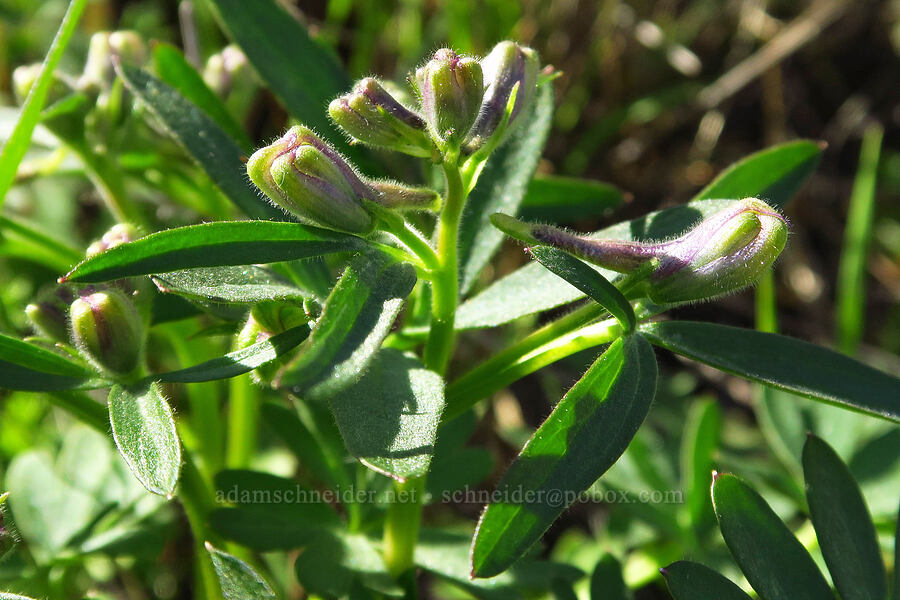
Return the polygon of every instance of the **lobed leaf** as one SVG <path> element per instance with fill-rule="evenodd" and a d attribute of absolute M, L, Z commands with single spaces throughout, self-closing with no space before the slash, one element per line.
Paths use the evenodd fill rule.
<path fill-rule="evenodd" d="M 656 388 L 657 367 L 651 346 L 640 336 L 630 336 L 614 341 L 563 398 L 525 446 L 497 486 L 496 496 L 505 499 L 488 505 L 481 516 L 472 546 L 472 576 L 489 577 L 502 572 L 526 552 L 566 508 L 614 463 L 626 448 L 648 413 Z"/>
<path fill-rule="evenodd" d="M 675 600 L 750 600 L 749 596 L 730 580 L 702 564 L 688 561 L 678 561 L 661 570 L 670 592 Z"/>
<path fill-rule="evenodd" d="M 113 386 L 110 391 L 108 403 L 113 436 L 120 453 L 139 482 L 151 493 L 169 497 L 174 494 L 181 466 L 181 449 L 171 408 L 162 394 L 158 384 L 154 382 L 141 387 L 128 388 L 118 385 Z"/>
<path fill-rule="evenodd" d="M 831 350 L 800 340 L 775 334 L 709 323 L 682 321 L 666 321 L 642 325 L 639 330 L 654 344 L 729 373 L 814 399 L 900 423 L 900 379 L 887 374 Z"/>
<path fill-rule="evenodd" d="M 636 318 L 631 304 L 614 285 L 602 275 L 582 261 L 558 249 L 546 246 L 539 246 L 530 249 L 531 254 L 546 268 L 575 287 L 582 291 L 608 311 L 611 315 L 617 319 L 626 333 L 633 331 L 636 326 Z"/>
<path fill-rule="evenodd" d="M 326 301 L 321 314 L 308 340 L 297 355 L 279 374 L 275 384 L 280 387 L 290 387 L 307 399 L 329 399 L 360 379 L 389 331 L 406 298 L 415 286 L 416 276 L 413 267 L 405 263 L 398 263 L 381 253 L 371 253 L 358 255 L 351 261 Z"/>
<path fill-rule="evenodd" d="M 443 379 L 437 374 L 424 368 L 418 359 L 394 349 L 384 348 L 375 355 L 365 375 L 355 383 L 330 399 L 331 408 L 348 450 L 369 468 L 400 481 L 425 475 L 429 470 L 444 402 Z"/>
<path fill-rule="evenodd" d="M 142 70 L 119 64 L 118 71 L 128 89 L 144 102 L 150 111 L 163 125 L 171 137 L 181 145 L 225 195 L 249 217 L 260 219 L 290 220 L 283 212 L 270 204 L 259 195 L 246 176 L 245 155 L 239 146 L 208 116 L 198 107 L 175 90 Z"/>
<path fill-rule="evenodd" d="M 820 438 L 810 435 L 803 449 L 802 460 L 810 515 L 822 553 L 840 597 L 844 600 L 884 599 L 887 595 L 886 574 L 873 522 L 859 487 L 845 464 L 831 447 Z"/>
<path fill-rule="evenodd" d="M 103 382 L 95 377 L 95 373 L 84 366 L 50 350 L 28 343 L 18 339 L 0 334 L 0 388 L 25 391 L 58 391 L 102 386 Z"/>
<path fill-rule="evenodd" d="M 225 355 L 187 368 L 149 376 L 152 380 L 165 383 L 196 383 L 230 378 L 246 373 L 277 359 L 287 353 L 305 340 L 309 332 L 309 326 L 303 325 L 288 330 L 243 349 Z"/>
<path fill-rule="evenodd" d="M 490 216 L 497 212 L 516 214 L 539 162 L 551 125 L 554 106 L 553 86 L 548 84 L 540 87 L 528 113 L 520 116 L 521 124 L 513 130 L 508 140 L 492 153 L 466 203 L 466 207 L 459 233 L 460 290 L 463 295 L 467 292 L 500 246 L 505 236 L 490 223 Z"/>
<path fill-rule="evenodd" d="M 238 265 L 188 269 L 150 276 L 160 292 L 173 293 L 190 299 L 227 304 L 255 304 L 260 302 L 278 300 L 302 300 L 313 295 L 287 281 L 270 269 L 254 265 Z"/>
<path fill-rule="evenodd" d="M 228 553 L 217 549 L 207 542 L 205 547 L 209 553 L 219 581 L 224 600 L 246 600 L 251 598 L 255 600 L 276 600 L 277 596 L 267 582 L 251 567 L 247 563 Z"/>
<path fill-rule="evenodd" d="M 63 280 L 81 282 L 102 282 L 132 276 L 164 273 L 193 268 L 277 262 L 359 249 L 364 243 L 358 238 L 293 223 L 261 221 L 225 221 L 201 224 L 166 230 L 149 235 L 129 243 L 116 246 L 77 265 Z"/>
<path fill-rule="evenodd" d="M 835 598 L 829 586 L 807 551 L 760 495 L 737 477 L 727 474 L 716 474 L 712 486 L 712 499 L 721 532 L 726 544 L 748 581 L 763 600 L 822 600 Z"/>

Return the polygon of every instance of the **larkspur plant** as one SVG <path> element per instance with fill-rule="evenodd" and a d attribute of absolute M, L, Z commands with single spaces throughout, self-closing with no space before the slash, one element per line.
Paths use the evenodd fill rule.
<path fill-rule="evenodd" d="M 349 87 L 324 53 L 308 67 L 321 84 L 302 91 L 285 82 L 278 65 L 295 48 L 315 53 L 305 31 L 271 3 L 215 2 L 237 45 L 212 58 L 202 78 L 171 45 L 149 46 L 131 31 L 94 35 L 83 75 L 57 74 L 50 56 L 43 69 L 23 68 L 14 77 L 25 110 L 47 103 L 42 122 L 81 162 L 118 224 L 89 247 L 82 261 L 65 246 L 18 226 L 46 250 L 50 267 L 75 265 L 25 308 L 36 337 L 0 336 L 0 386 L 12 390 L 44 392 L 51 402 L 113 440 L 123 461 L 112 461 L 97 433 L 77 429 L 67 449 L 92 448 L 110 463 L 100 488 L 62 482 L 73 461 L 56 464 L 36 454 L 10 467 L 11 494 L 0 496 L 0 556 L 17 542 L 12 516 L 28 543 L 33 564 L 15 563 L 37 592 L 59 599 L 82 593 L 80 581 L 57 577 L 81 554 L 125 555 L 130 535 L 160 521 L 165 499 L 181 503 L 194 540 L 197 599 L 275 598 L 291 578 L 275 566 L 274 587 L 253 552 L 291 551 L 295 578 L 309 594 L 324 597 L 416 597 L 421 570 L 477 597 L 502 598 L 551 592 L 566 596 L 583 573 L 530 552 L 570 503 L 599 484 L 637 436 L 658 392 L 655 346 L 766 386 L 889 421 L 900 422 L 900 380 L 829 349 L 772 333 L 666 318 L 669 309 L 734 293 L 765 279 L 789 239 L 784 207 L 819 160 L 820 147 L 808 141 L 791 142 L 759 153 L 727 170 L 692 201 L 587 235 L 516 218 L 551 127 L 554 73 L 531 48 L 504 40 L 482 59 L 440 48 L 402 83 L 367 77 Z M 484 452 L 464 446 L 487 399 L 503 388 L 555 362 L 588 351 L 594 361 L 528 439 L 493 491 L 472 534 L 420 527 L 425 504 L 484 480 Z M 869 568 L 881 578 L 871 586 L 883 597 L 885 576 L 868 513 L 840 459 L 818 438 L 810 438 L 804 456 L 810 510 L 834 584 L 843 598 Z M 712 497 L 725 541 L 761 598 L 785 598 L 778 586 L 797 563 L 816 586 L 799 586 L 790 599 L 833 595 L 806 551 L 752 490 L 731 475 L 716 476 Z M 114 158 L 150 149 L 160 158 L 150 182 L 160 194 L 179 194 L 200 217 L 247 216 L 165 229 L 127 194 L 130 172 L 118 170 Z M 249 140 L 229 112 L 229 100 L 246 108 L 251 64 L 293 114 L 304 121 L 246 158 Z M 577 305 L 477 363 L 456 344 L 467 332 Z M 664 572 L 677 598 L 745 596 L 738 588 L 699 564 L 677 562 Z M 301 478 L 277 477 L 255 458 L 260 421 L 297 456 Z M 525 244 L 533 262 L 489 284 L 481 276 L 505 235 Z M 704 526 L 704 493 L 710 463 L 693 462 L 686 511 L 687 530 Z M 421 180 L 407 183 L 390 179 L 369 149 L 405 154 L 420 162 Z M 189 363 L 195 341 L 228 333 L 232 350 L 173 370 L 166 347 Z M 618 564 L 597 562 L 591 589 L 624 590 Z M 230 379 L 225 453 L 219 409 L 208 382 Z M 256 20 L 287 47 L 255 44 L 243 25 Z M 864 531 L 865 565 L 842 555 L 857 530 Z M 189 385 L 187 408 L 176 417 L 165 395 Z M 65 41 L 86 2 L 73 0 L 59 37 Z M 763 569 L 758 556 L 783 544 L 791 554 Z M 46 535 L 56 509 L 72 522 L 60 534 Z M 697 440 L 715 418 L 707 406 L 696 421 Z M 829 502 L 843 493 L 852 505 L 845 515 Z M 290 501 L 326 491 L 329 502 Z M 842 530 L 828 521 L 844 517 L 857 526 Z M 108 390 L 106 407 L 91 390 Z M 186 152 L 200 169 L 182 164 Z"/>

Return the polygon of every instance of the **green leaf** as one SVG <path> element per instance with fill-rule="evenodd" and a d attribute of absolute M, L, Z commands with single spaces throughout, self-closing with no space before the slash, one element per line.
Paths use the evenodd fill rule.
<path fill-rule="evenodd" d="M 656 388 L 657 367 L 651 346 L 640 335 L 616 339 L 562 399 L 551 414 L 535 433 L 499 483 L 495 495 L 506 500 L 487 505 L 479 522 L 472 549 L 472 574 L 476 577 L 489 577 L 505 570 L 536 542 L 562 511 L 613 465 L 626 448 L 648 413 Z"/>
<path fill-rule="evenodd" d="M 42 231 L 35 225 L 24 220 L 11 217 L 0 216 L 0 231 L 4 235 L 0 240 L 0 254 L 7 258 L 12 254 L 43 265 L 51 269 L 59 271 L 66 270 L 72 263 L 82 259 L 83 253 L 60 241 L 57 236 L 52 236 Z"/>
<path fill-rule="evenodd" d="M 331 399 L 330 405 L 348 450 L 369 468 L 400 481 L 425 475 L 429 470 L 442 409 L 444 405 L 443 380 L 439 375 L 424 368 L 418 358 L 385 347 L 374 356 L 367 372 L 360 380 Z"/>
<path fill-rule="evenodd" d="M 381 555 L 364 535 L 340 532 L 323 531 L 299 556 L 295 563 L 295 573 L 298 580 L 308 593 L 329 598 L 342 598 L 347 596 L 355 582 L 386 595 L 401 596 L 403 592 L 387 572 Z"/>
<path fill-rule="evenodd" d="M 148 379 L 164 383 L 194 383 L 231 378 L 246 373 L 277 359 L 293 349 L 307 338 L 309 331 L 308 326 L 304 325 L 288 330 L 245 348 L 188 368 L 152 375 Z"/>
<path fill-rule="evenodd" d="M 206 84 L 199 73 L 186 60 L 178 49 L 168 43 L 157 43 L 153 50 L 154 67 L 161 80 L 180 92 L 188 100 L 201 110 L 245 150 L 249 150 L 251 146 L 250 139 L 230 114 L 224 103 Z"/>
<path fill-rule="evenodd" d="M 547 310 L 571 303 L 584 297 L 584 292 L 562 281 L 540 265 L 531 263 L 501 278 L 460 306 L 456 316 L 456 328 L 460 330 L 498 326 L 524 316 Z M 734 200 L 704 200 L 648 214 L 635 220 L 623 222 L 590 235 L 598 239 L 635 240 L 659 240 L 677 236 L 687 230 L 699 220 L 731 204 Z M 612 282 L 622 274 L 589 265 Z"/>
<path fill-rule="evenodd" d="M 668 321 L 644 324 L 639 328 L 653 344 L 729 373 L 807 397 L 890 420 L 900 423 L 900 380 L 831 350 L 800 340 L 780 335 L 709 323 L 682 321 Z"/>
<path fill-rule="evenodd" d="M 321 314 L 308 340 L 299 353 L 281 372 L 276 381 L 276 386 L 293 388 L 306 399 L 328 399 L 359 380 L 389 331 L 406 298 L 415 286 L 416 278 L 413 267 L 404 263 L 397 263 L 380 252 L 358 255 L 351 261 L 326 301 Z"/>
<path fill-rule="evenodd" d="M 590 584 L 590 600 L 629 600 L 631 596 L 624 582 L 621 563 L 611 554 L 605 554 L 597 563 L 591 575 Z"/>
<path fill-rule="evenodd" d="M 277 262 L 359 249 L 364 243 L 357 238 L 293 223 L 260 221 L 225 221 L 200 224 L 157 232 L 129 243 L 116 246 L 77 265 L 64 279 L 69 281 L 98 282 L 133 276 L 163 273 L 192 268 Z"/>
<path fill-rule="evenodd" d="M 620 207 L 624 202 L 623 194 L 615 186 L 593 180 L 558 176 L 536 175 L 529 183 L 519 211 L 519 217 L 527 221 L 536 221 L 562 223 L 588 219 L 595 219 L 608 216 L 615 209 Z"/>
<path fill-rule="evenodd" d="M 267 582 L 252 568 L 246 563 L 232 555 L 217 549 L 207 542 L 205 547 L 209 553 L 219 580 L 222 593 L 225 600 L 276 600 L 277 596 Z"/>
<path fill-rule="evenodd" d="M 613 284 L 595 270 L 582 261 L 558 249 L 546 246 L 531 247 L 531 253 L 544 267 L 582 291 L 608 311 L 621 325 L 627 334 L 633 331 L 636 326 L 636 318 L 631 304 Z"/>
<path fill-rule="evenodd" d="M 0 334 L 0 388 L 27 391 L 58 391 L 102 386 L 103 382 L 96 378 L 95 374 L 83 366 L 47 349 L 27 343 L 21 340 Z"/>
<path fill-rule="evenodd" d="M 261 302 L 275 300 L 301 300 L 314 296 L 309 292 L 298 288 L 269 269 L 254 265 L 239 265 L 180 270 L 151 276 L 153 281 L 162 293 L 172 293 L 195 300 L 229 304 L 255 304 Z"/>
<path fill-rule="evenodd" d="M 330 505 L 335 495 L 308 488 L 294 480 L 263 473 L 246 470 L 225 470 L 215 476 L 215 499 L 217 504 L 232 504 L 236 506 L 217 508 L 210 513 L 210 523 L 213 530 L 227 539 L 232 540 L 258 551 L 287 550 L 301 547 L 317 537 L 321 530 L 340 527 L 340 519 Z"/>
<path fill-rule="evenodd" d="M 551 125 L 554 106 L 553 87 L 548 84 L 540 87 L 528 113 L 521 116 L 521 125 L 514 129 L 508 140 L 491 155 L 466 203 L 466 207 L 459 233 L 461 275 L 460 280 L 460 289 L 463 294 L 467 292 L 500 246 L 505 236 L 490 223 L 490 216 L 497 212 L 516 214 L 541 156 Z"/>
<path fill-rule="evenodd" d="M 818 437 L 810 435 L 803 449 L 802 460 L 810 515 L 821 550 L 835 586 L 842 600 L 884 599 L 887 595 L 886 574 L 872 519 L 860 490 L 846 465 L 829 445 Z"/>
<path fill-rule="evenodd" d="M 695 196 L 694 200 L 722 198 L 737 199 L 756 197 L 777 208 L 783 209 L 816 167 L 821 156 L 822 149 L 817 143 L 806 140 L 799 140 L 778 145 L 753 154 L 730 166 L 705 188 Z"/>
<path fill-rule="evenodd" d="M 750 600 L 750 597 L 735 584 L 720 574 L 701 564 L 688 561 L 679 561 L 661 569 L 674 600 Z"/>
<path fill-rule="evenodd" d="M 806 550 L 760 495 L 737 477 L 727 474 L 715 474 L 712 488 L 712 499 L 722 535 L 729 549 L 748 581 L 763 600 L 821 600 L 834 598 L 829 586 Z"/>
<path fill-rule="evenodd" d="M 171 408 L 162 394 L 158 384 L 151 383 L 139 388 L 127 388 L 117 385 L 111 389 L 108 402 L 113 437 L 120 452 L 134 475 L 147 490 L 155 494 L 170 497 L 174 493 L 181 466 L 181 449 Z"/>
<path fill-rule="evenodd" d="M 163 125 L 171 137 L 181 145 L 225 195 L 249 217 L 261 219 L 289 220 L 285 213 L 263 200 L 251 184 L 246 174 L 244 151 L 214 121 L 195 105 L 175 90 L 140 69 L 120 65 L 118 71 L 128 88 L 147 105 L 148 109 Z"/>
<path fill-rule="evenodd" d="M 41 112 L 51 86 L 56 68 L 75 30 L 87 4 L 87 0 L 71 0 L 61 23 L 30 92 L 24 102 L 20 116 L 12 133 L 0 149 L 0 208 L 10 187 L 14 183 L 19 164 L 27 152 L 35 126 L 41 119 Z"/>
<path fill-rule="evenodd" d="M 14 594 L 8 593 L 0 592 L 0 600 L 34 600 L 33 598 Z"/>
<path fill-rule="evenodd" d="M 715 400 L 698 400 L 692 404 L 689 411 L 681 446 L 682 488 L 685 492 L 687 513 L 694 528 L 699 529 L 706 521 L 705 517 L 712 514 L 708 489 L 709 475 L 713 466 L 713 457 L 718 447 L 721 423 L 721 412 Z"/>
<path fill-rule="evenodd" d="M 341 151 L 370 172 L 373 167 L 371 159 L 361 149 L 348 145 L 346 138 L 327 117 L 326 107 L 334 97 L 350 89 L 351 81 L 333 54 L 311 38 L 306 28 L 273 0 L 212 0 L 230 37 L 243 51 L 254 68 L 294 118 L 316 130 L 338 146 Z"/>

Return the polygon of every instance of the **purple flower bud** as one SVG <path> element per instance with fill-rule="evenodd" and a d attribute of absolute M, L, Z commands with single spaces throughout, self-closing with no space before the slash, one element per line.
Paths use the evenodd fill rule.
<path fill-rule="evenodd" d="M 498 213 L 492 217 L 492 222 L 507 234 L 532 244 L 543 244 L 557 247 L 584 260 L 614 271 L 629 273 L 652 260 L 655 265 L 646 282 L 644 292 L 652 301 L 662 304 L 707 299 L 734 291 L 753 284 L 774 262 L 785 246 L 788 229 L 785 219 L 774 209 L 760 200 L 751 198 L 739 201 L 713 214 L 676 239 L 663 242 L 631 242 L 596 239 L 577 235 L 551 226 L 528 224 Z"/>
<path fill-rule="evenodd" d="M 461 57 L 449 49 L 444 48 L 437 51 L 430 61 L 416 71 L 415 80 L 426 123 L 434 141 L 443 150 L 450 148 L 457 148 L 467 135 L 478 113 L 484 93 L 482 67 L 474 58 Z"/>
<path fill-rule="evenodd" d="M 42 335 L 56 342 L 67 342 L 69 337 L 68 314 L 69 306 L 75 298 L 74 292 L 70 288 L 63 286 L 58 286 L 52 290 L 40 294 L 38 301 L 27 305 L 25 311 L 30 322 Z"/>
<path fill-rule="evenodd" d="M 329 115 L 340 127 L 358 142 L 378 147 L 384 147 L 420 157 L 429 157 L 432 153 L 432 145 L 425 131 L 425 121 L 397 100 L 374 78 L 366 78 L 358 82 L 351 93 L 335 99 L 329 106 Z"/>
<path fill-rule="evenodd" d="M 294 126 L 277 142 L 256 151 L 248 162 L 247 171 L 251 179 L 277 206 L 306 222 L 331 229 L 357 234 L 365 234 L 371 231 L 375 222 L 364 206 L 362 199 L 372 200 L 375 194 L 360 178 L 346 160 L 329 145 L 306 127 Z"/>
<path fill-rule="evenodd" d="M 508 131 L 518 116 L 528 108 L 533 100 L 537 86 L 537 79 L 540 68 L 540 62 L 537 52 L 530 48 L 521 46 L 511 41 L 505 41 L 497 44 L 481 62 L 486 88 L 478 115 L 464 145 L 464 150 L 470 154 L 481 148 L 496 131 L 505 116 L 512 93 L 516 89 L 516 96 L 509 117 Z"/>
<path fill-rule="evenodd" d="M 114 289 L 98 291 L 88 288 L 70 306 L 70 316 L 73 340 L 83 355 L 100 369 L 119 375 L 130 375 L 138 369 L 143 348 L 143 324 L 134 306 L 124 294 Z"/>
<path fill-rule="evenodd" d="M 101 239 L 94 242 L 86 249 L 86 257 L 90 258 L 99 254 L 109 249 L 135 240 L 141 237 L 139 231 L 133 226 L 129 224 L 117 224 L 104 234 Z"/>

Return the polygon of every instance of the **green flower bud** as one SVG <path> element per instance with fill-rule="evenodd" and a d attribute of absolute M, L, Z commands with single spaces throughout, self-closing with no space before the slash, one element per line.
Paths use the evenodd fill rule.
<path fill-rule="evenodd" d="M 31 90 L 38 76 L 42 66 L 41 62 L 29 65 L 25 65 L 18 67 L 13 71 L 12 80 L 12 86 L 15 97 L 18 103 L 22 104 Z M 45 106 L 49 106 L 68 95 L 71 91 L 70 87 L 54 72 L 45 104 Z"/>
<path fill-rule="evenodd" d="M 367 180 L 368 185 L 375 191 L 374 201 L 387 208 L 398 210 L 433 211 L 440 211 L 441 197 L 436 191 L 426 187 L 415 187 L 389 180 Z"/>
<path fill-rule="evenodd" d="M 115 57 L 127 64 L 142 65 L 147 59 L 147 50 L 146 45 L 142 39 L 135 31 L 117 31 L 115 32 L 98 32 L 91 36 L 85 67 L 78 86 L 80 89 L 97 88 L 103 90 L 108 90 L 115 79 L 115 73 L 112 59 Z"/>
<path fill-rule="evenodd" d="M 466 153 L 472 153 L 482 147 L 497 130 L 507 112 L 509 101 L 515 88 L 516 94 L 505 131 L 509 131 L 518 116 L 527 110 L 534 98 L 540 66 L 539 58 L 537 52 L 530 48 L 521 46 L 511 41 L 505 41 L 497 44 L 481 62 L 486 88 L 478 115 L 464 145 Z"/>
<path fill-rule="evenodd" d="M 249 63 L 244 53 L 236 45 L 228 45 L 220 52 L 209 57 L 204 68 L 202 76 L 204 81 L 210 89 L 222 98 L 226 98 L 239 81 L 249 76 Z"/>
<path fill-rule="evenodd" d="M 457 148 L 465 138 L 472 126 L 478 113 L 484 93 L 482 68 L 478 61 L 472 58 L 459 56 L 451 50 L 445 48 L 437 51 L 429 62 L 415 72 L 415 80 L 426 122 L 433 139 L 442 150 Z"/>
<path fill-rule="evenodd" d="M 713 214 L 676 239 L 663 242 L 631 242 L 597 239 L 576 235 L 551 226 L 526 224 L 503 214 L 495 214 L 491 221 L 501 230 L 528 243 L 555 246 L 586 261 L 618 272 L 629 273 L 651 261 L 655 264 L 642 291 L 654 302 L 661 304 L 702 300 L 733 292 L 755 283 L 777 258 L 786 244 L 788 229 L 787 221 L 774 209 L 761 200 L 750 198 L 738 202 Z"/>
<path fill-rule="evenodd" d="M 249 160 L 247 170 L 252 182 L 280 208 L 306 222 L 331 229 L 357 234 L 365 234 L 371 231 L 375 221 L 364 207 L 362 199 L 373 199 L 374 193 L 340 154 L 306 127 L 295 126 L 276 142 L 257 151 Z"/>
<path fill-rule="evenodd" d="M 255 305 L 251 311 L 247 321 L 239 333 L 236 340 L 236 350 L 241 350 L 268 339 L 277 334 L 308 323 L 310 319 L 304 309 L 293 304 L 278 302 L 265 302 Z M 253 377 L 256 382 L 267 382 L 272 380 L 280 367 L 288 361 L 295 349 L 281 357 L 254 370 Z"/>
<path fill-rule="evenodd" d="M 70 288 L 58 285 L 55 289 L 47 291 L 39 295 L 38 301 L 27 305 L 25 311 L 30 322 L 43 336 L 57 342 L 67 342 L 69 336 L 68 313 L 69 307 L 76 296 Z"/>
<path fill-rule="evenodd" d="M 329 114 L 334 122 L 358 142 L 377 147 L 384 147 L 420 157 L 430 157 L 432 153 L 431 144 L 425 132 L 425 123 L 423 119 L 398 101 L 374 78 L 366 78 L 358 82 L 351 93 L 335 99 L 329 106 Z"/>
<path fill-rule="evenodd" d="M 116 374 L 125 375 L 131 374 L 138 369 L 143 345 L 143 327 L 142 322 L 133 304 L 122 292 L 113 289 L 94 291 L 89 288 L 71 304 L 70 317 L 73 340 L 83 355 L 100 369 Z"/>
<path fill-rule="evenodd" d="M 95 241 L 86 249 L 86 257 L 90 258 L 119 245 L 133 241 L 141 237 L 140 233 L 133 225 L 127 224 L 117 224 L 108 231 L 104 233 L 100 240 Z"/>

